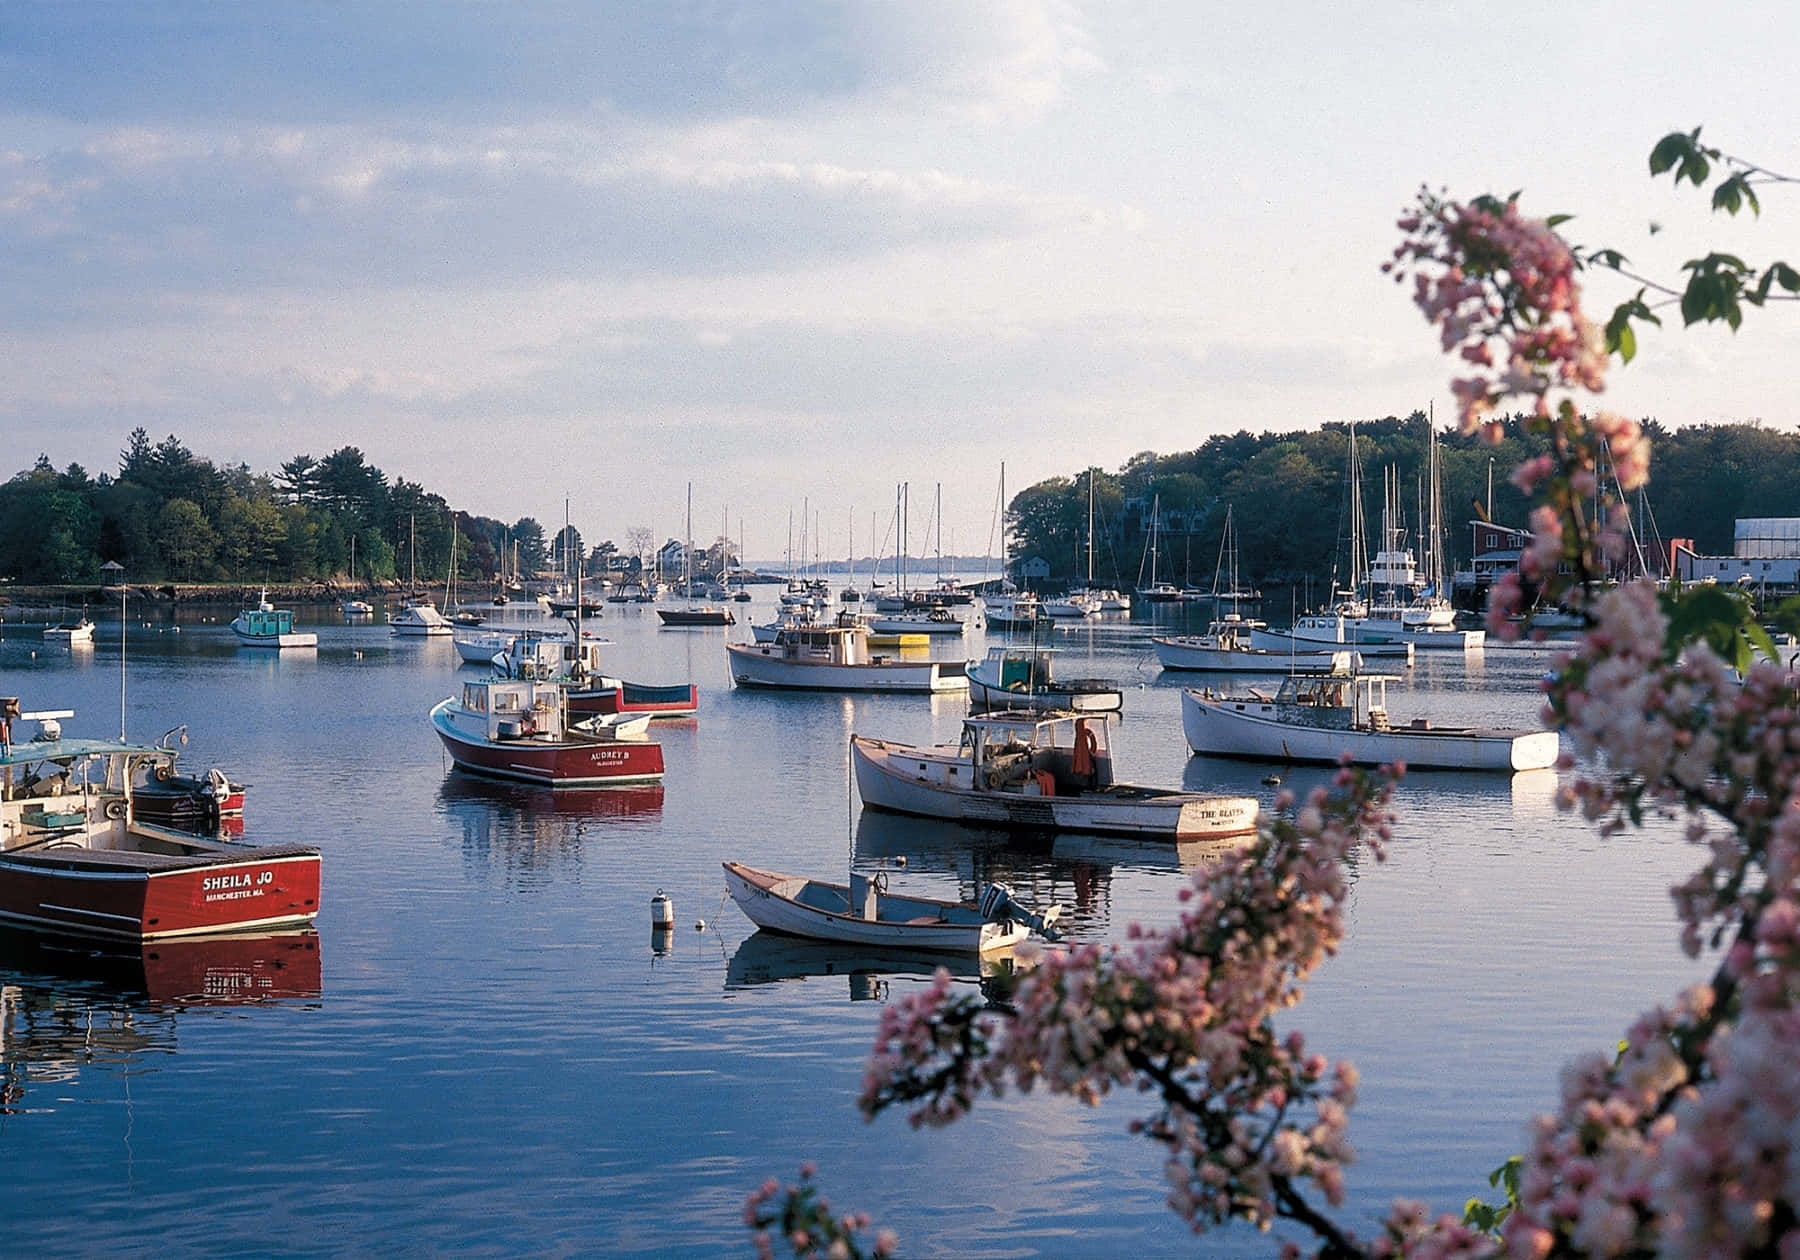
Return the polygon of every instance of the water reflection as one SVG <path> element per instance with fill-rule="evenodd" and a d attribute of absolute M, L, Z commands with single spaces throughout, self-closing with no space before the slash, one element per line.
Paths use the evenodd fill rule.
<path fill-rule="evenodd" d="M 0 929 L 0 1114 L 46 1109 L 40 1101 L 21 1107 L 36 1086 L 73 1082 L 88 1066 L 128 1067 L 150 1054 L 175 1054 L 177 1012 L 194 1007 L 243 1006 L 278 1001 L 317 999 L 323 991 L 319 941 L 316 931 L 192 938 L 131 946 L 61 941 Z"/>
<path fill-rule="evenodd" d="M 563 791 L 481 778 L 452 770 L 446 774 L 438 790 L 439 808 L 459 825 L 464 859 L 483 868 L 498 866 L 532 884 L 540 882 L 535 877 L 562 864 L 578 864 L 582 837 L 618 827 L 652 826 L 660 820 L 665 792 L 661 783 Z"/>
<path fill-rule="evenodd" d="M 740 945 L 728 962 L 724 986 L 728 993 L 764 985 L 822 977 L 847 977 L 849 1001 L 885 1001 L 889 996 L 889 981 L 893 976 L 931 977 L 942 967 L 955 979 L 976 982 L 990 1002 L 1003 1002 L 1010 994 L 1013 982 L 1025 969 L 1024 961 L 1008 955 L 981 957 L 973 955 L 941 954 L 814 941 L 758 929 Z"/>

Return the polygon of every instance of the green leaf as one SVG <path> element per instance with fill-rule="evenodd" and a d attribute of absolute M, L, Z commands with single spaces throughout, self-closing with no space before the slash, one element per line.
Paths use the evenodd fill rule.
<path fill-rule="evenodd" d="M 1741 192 L 1735 177 L 1722 182 L 1715 190 L 1712 199 L 1712 207 L 1715 211 L 1723 209 L 1734 215 L 1741 209 Z"/>
<path fill-rule="evenodd" d="M 1784 262 L 1776 261 L 1769 269 L 1769 273 L 1775 276 L 1777 283 L 1785 290 L 1789 292 L 1800 291 L 1800 274 Z"/>
<path fill-rule="evenodd" d="M 1637 351 L 1637 342 L 1635 334 L 1628 321 L 1620 321 L 1616 319 L 1608 323 L 1606 331 L 1606 345 L 1608 350 L 1619 354 L 1622 363 L 1629 363 L 1635 358 Z"/>
<path fill-rule="evenodd" d="M 1693 151 L 1693 139 L 1685 133 L 1675 132 L 1664 136 L 1654 147 L 1649 159 L 1650 172 L 1652 176 L 1657 176 L 1673 168 Z"/>
<path fill-rule="evenodd" d="M 1572 220 L 1574 216 L 1570 214 L 1562 213 L 1548 215 L 1545 221 L 1547 227 L 1554 229 L 1564 223 Z"/>

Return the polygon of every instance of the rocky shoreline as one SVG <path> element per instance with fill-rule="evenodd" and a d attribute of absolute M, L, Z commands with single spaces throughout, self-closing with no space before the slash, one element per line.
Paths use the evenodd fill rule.
<path fill-rule="evenodd" d="M 409 595 L 404 583 L 359 583 L 352 585 L 319 582 L 261 585 L 231 584 L 172 584 L 102 587 L 89 584 L 61 586 L 0 586 L 0 622 L 59 621 L 82 610 L 118 608 L 122 596 L 127 608 L 141 614 L 185 608 L 253 608 L 263 596 L 283 607 L 334 606 L 351 597 L 374 601 L 403 599 Z M 433 598 L 433 589 L 422 586 L 409 593 L 421 598 Z"/>

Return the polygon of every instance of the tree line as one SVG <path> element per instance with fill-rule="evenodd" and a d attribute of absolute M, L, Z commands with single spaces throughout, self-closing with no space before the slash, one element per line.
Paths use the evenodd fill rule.
<path fill-rule="evenodd" d="M 400 477 L 391 480 L 355 447 L 344 447 L 322 458 L 298 455 L 272 476 L 254 473 L 246 466 L 223 467 L 193 453 L 174 435 L 154 444 L 139 427 L 121 452 L 117 474 L 91 475 L 76 462 L 59 472 L 44 456 L 0 487 L 0 577 L 32 585 L 95 582 L 102 563 L 116 561 L 134 582 L 241 582 L 446 580 L 455 537 L 457 578 L 480 581 L 515 570 L 530 573 L 585 553 L 578 532 L 567 526 L 548 541 L 540 524 L 529 516 L 510 523 L 455 510 L 444 498 Z"/>
<path fill-rule="evenodd" d="M 1310 586 L 1321 594 L 1348 575 L 1350 423 L 1330 421 L 1317 430 L 1215 436 L 1196 449 L 1173 454 L 1139 453 L 1116 472 L 1096 470 L 1044 480 L 1020 492 L 1010 503 L 1011 554 L 1016 562 L 1038 556 L 1048 563 L 1052 581 L 1086 578 L 1089 561 L 1089 478 L 1093 481 L 1093 571 L 1097 582 L 1126 587 L 1149 581 L 1152 523 L 1159 579 L 1209 588 L 1219 562 L 1227 510 L 1232 515 L 1241 581 L 1269 588 Z M 1653 445 L 1658 470 L 1652 496 L 1634 501 L 1634 524 L 1645 547 L 1661 554 L 1671 539 L 1692 539 L 1699 554 L 1730 554 L 1736 518 L 1800 516 L 1800 436 L 1752 424 L 1700 425 L 1669 429 L 1649 419 L 1642 424 Z M 1527 526 L 1529 499 L 1508 480 L 1510 470 L 1542 449 L 1542 440 L 1526 432 L 1524 417 L 1513 417 L 1497 445 L 1448 429 L 1439 432 L 1446 556 L 1467 568 L 1473 519 L 1521 528 Z M 1386 482 L 1393 481 L 1413 549 L 1428 492 L 1425 483 L 1431 421 L 1424 412 L 1355 423 L 1370 550 L 1375 550 Z"/>

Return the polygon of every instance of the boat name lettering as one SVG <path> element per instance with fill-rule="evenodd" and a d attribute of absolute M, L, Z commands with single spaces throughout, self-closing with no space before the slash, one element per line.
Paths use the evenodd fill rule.
<path fill-rule="evenodd" d="M 206 877 L 202 884 L 202 891 L 209 892 L 257 887 L 272 883 L 274 871 L 265 869 L 254 875 L 242 873 Z"/>

